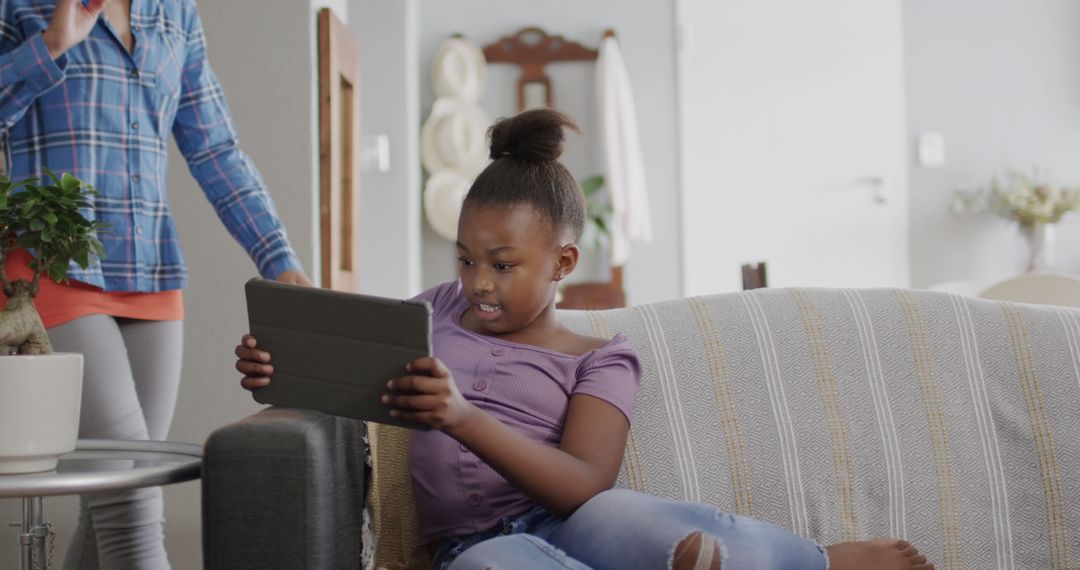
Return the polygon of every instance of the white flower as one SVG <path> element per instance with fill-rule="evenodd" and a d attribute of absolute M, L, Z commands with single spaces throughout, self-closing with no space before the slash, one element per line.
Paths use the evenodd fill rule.
<path fill-rule="evenodd" d="M 1065 213 L 1080 210 L 1080 191 L 1066 188 L 1044 180 L 1036 173 L 1031 175 L 1011 170 L 1003 175 L 1004 181 L 995 178 L 989 190 L 992 207 L 998 214 L 1027 226 L 1058 222 Z"/>

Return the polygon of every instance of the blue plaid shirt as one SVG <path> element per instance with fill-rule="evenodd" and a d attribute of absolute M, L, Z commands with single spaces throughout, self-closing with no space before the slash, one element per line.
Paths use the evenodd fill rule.
<path fill-rule="evenodd" d="M 204 34 L 194 0 L 132 0 L 131 28 L 137 44 L 130 54 L 103 16 L 86 40 L 53 61 L 40 34 L 48 25 L 55 5 L 49 0 L 0 0 L 0 136 L 6 137 L 6 170 L 12 179 L 42 176 L 45 168 L 74 175 L 92 184 L 100 194 L 87 215 L 112 225 L 101 237 L 107 259 L 84 271 L 73 265 L 68 277 L 111 291 L 159 291 L 183 288 L 188 280 L 180 243 L 166 197 L 167 137 L 171 131 L 192 173 L 230 233 L 245 248 L 263 276 L 271 279 L 284 271 L 300 269 L 264 184 L 249 157 L 240 150 L 223 91 L 207 60 Z"/>

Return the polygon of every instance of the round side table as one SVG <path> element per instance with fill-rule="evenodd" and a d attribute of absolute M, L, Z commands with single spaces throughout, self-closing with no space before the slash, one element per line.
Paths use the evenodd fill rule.
<path fill-rule="evenodd" d="M 75 451 L 60 457 L 56 470 L 41 473 L 0 475 L 0 498 L 22 497 L 23 503 L 23 518 L 18 538 L 20 546 L 20 569 L 27 570 L 48 569 L 51 563 L 51 550 L 47 546 L 52 530 L 44 515 L 44 497 L 165 485 L 197 479 L 201 474 L 202 447 L 196 444 L 172 442 L 103 440 L 78 440 Z"/>

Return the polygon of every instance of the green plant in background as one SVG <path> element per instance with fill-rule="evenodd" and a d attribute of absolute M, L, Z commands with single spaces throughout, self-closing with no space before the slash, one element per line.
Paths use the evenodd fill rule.
<path fill-rule="evenodd" d="M 0 313 L 0 354 L 8 354 L 12 349 L 19 354 L 47 354 L 52 352 L 45 329 L 33 303 L 43 274 L 59 283 L 66 282 L 68 269 L 72 260 L 84 269 L 89 266 L 93 257 L 102 258 L 105 250 L 96 235 L 108 225 L 85 218 L 79 209 L 89 207 L 89 199 L 96 194 L 93 187 L 69 174 L 59 177 L 47 170 L 50 184 L 38 184 L 38 178 L 13 182 L 0 173 L 0 286 L 8 301 L 6 308 Z M 30 266 L 35 275 L 30 282 L 24 279 L 10 281 L 4 270 L 5 260 L 9 252 L 21 248 L 33 250 L 38 254 Z"/>
<path fill-rule="evenodd" d="M 606 197 L 600 191 L 605 182 L 603 175 L 594 175 L 580 182 L 586 201 L 586 223 L 582 238 L 583 245 L 593 250 L 603 250 L 609 246 L 611 233 L 610 224 L 612 213 L 612 208 Z"/>

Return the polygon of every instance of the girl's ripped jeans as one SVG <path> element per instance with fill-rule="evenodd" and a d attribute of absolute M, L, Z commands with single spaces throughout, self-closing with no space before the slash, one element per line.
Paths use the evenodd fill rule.
<path fill-rule="evenodd" d="M 710 559 L 719 555 L 722 569 L 754 568 L 761 569 L 824 570 L 828 566 L 823 547 L 775 525 L 727 513 L 700 503 L 672 501 L 624 489 L 613 489 L 593 497 L 567 519 L 558 518 L 539 506 L 517 516 L 507 517 L 493 529 L 442 541 L 434 556 L 435 567 L 441 570 L 619 569 L 671 569 L 678 544 L 699 532 L 698 550 L 688 553 L 698 560 L 697 569 L 714 567 Z"/>

